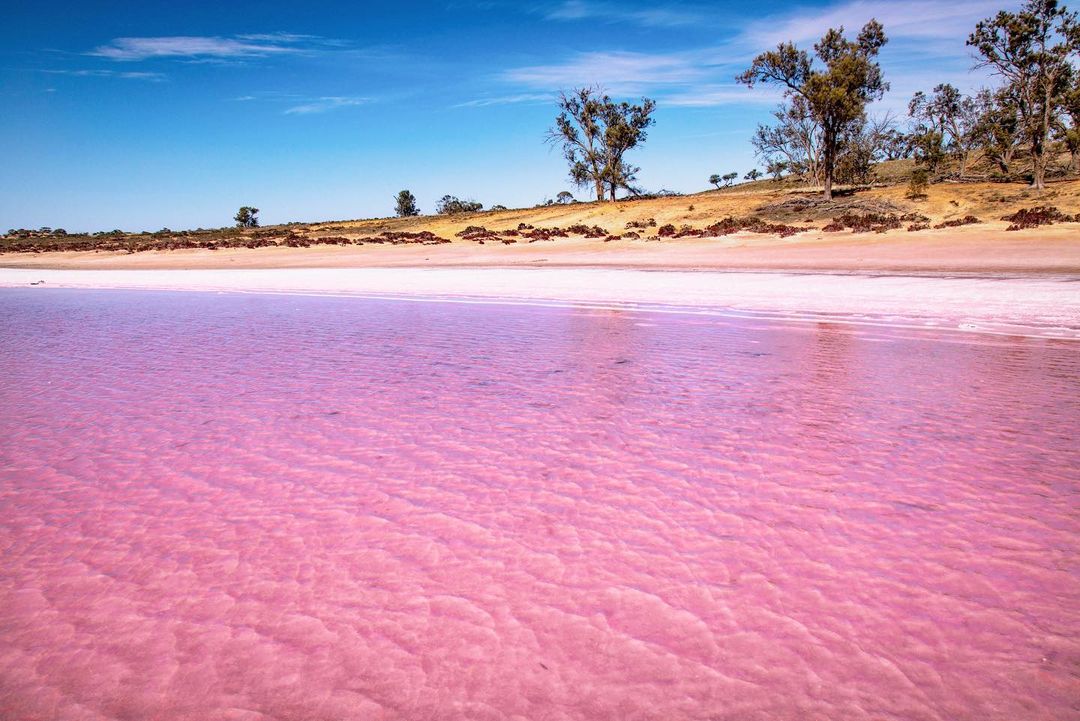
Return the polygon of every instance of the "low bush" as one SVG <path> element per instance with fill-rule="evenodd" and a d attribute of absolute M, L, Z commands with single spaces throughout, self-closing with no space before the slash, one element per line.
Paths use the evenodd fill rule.
<path fill-rule="evenodd" d="M 1003 217 L 1002 220 L 1012 223 L 1006 231 L 1016 231 L 1064 222 L 1080 222 L 1080 216 L 1071 216 L 1052 206 L 1037 206 L 1029 209 L 1022 209 L 1012 214 Z"/>
<path fill-rule="evenodd" d="M 934 229 L 939 229 L 952 228 L 981 223 L 981 222 L 976 216 L 969 215 L 959 219 L 944 221 L 933 226 Z"/>

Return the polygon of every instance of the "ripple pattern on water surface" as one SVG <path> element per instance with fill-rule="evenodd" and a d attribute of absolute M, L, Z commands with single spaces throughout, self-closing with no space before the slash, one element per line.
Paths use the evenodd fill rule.
<path fill-rule="evenodd" d="M 1080 355 L 1072 342 L 610 311 L 237 295 L 7 290 L 0 303 L 0 719 L 1059 719 L 1080 717 L 1080 585 L 1077 579 Z"/>

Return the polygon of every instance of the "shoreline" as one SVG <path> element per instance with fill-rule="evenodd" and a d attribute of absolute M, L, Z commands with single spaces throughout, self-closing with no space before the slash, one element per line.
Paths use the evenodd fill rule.
<path fill-rule="evenodd" d="M 404 300 L 555 305 L 701 314 L 737 315 L 807 322 L 835 322 L 1080 340 L 1080 275 L 1067 273 L 1039 275 L 858 273 L 674 269 L 568 268 L 423 267 L 413 268 L 217 269 L 183 270 L 64 270 L 0 268 L 0 288 L 25 288 L 44 280 L 37 288 L 223 292 L 341 296 Z"/>
<path fill-rule="evenodd" d="M 139 270 L 169 270 L 333 268 L 610 268 L 656 270 L 703 270 L 719 272 L 791 272 L 1080 274 L 1080 239 L 1076 227 L 1058 226 L 1020 232 L 978 227 L 891 234 L 830 234 L 818 232 L 790 238 L 741 233 L 725 237 L 603 242 L 595 239 L 574 238 L 514 245 L 480 245 L 460 240 L 438 246 L 339 246 L 158 250 L 137 253 L 78 251 L 31 253 L 0 253 L 0 268 Z"/>

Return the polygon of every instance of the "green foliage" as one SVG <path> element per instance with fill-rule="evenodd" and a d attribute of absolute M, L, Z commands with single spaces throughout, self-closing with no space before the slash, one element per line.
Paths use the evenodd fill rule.
<path fill-rule="evenodd" d="M 776 123 L 772 125 L 759 124 L 751 142 L 757 156 L 765 160 L 767 168 L 781 166 L 784 172 L 792 172 L 802 175 L 809 184 L 821 184 L 821 158 L 822 136 L 821 125 L 813 118 L 807 102 L 803 97 L 796 95 L 773 112 Z M 780 178 L 773 172 L 775 180 Z"/>
<path fill-rule="evenodd" d="M 575 198 L 570 192 L 566 191 L 560 191 L 555 198 L 555 204 L 571 204 L 576 202 Z"/>
<path fill-rule="evenodd" d="M 1018 12 L 1000 11 L 996 16 L 980 21 L 966 43 L 982 56 L 976 67 L 988 67 L 1004 80 L 1003 92 L 1015 101 L 1018 117 L 1032 158 L 1032 188 L 1044 189 L 1050 135 L 1069 92 L 1075 72 L 1073 63 L 1080 48 L 1080 31 L 1076 13 L 1070 12 L 1055 0 L 1027 0 Z"/>
<path fill-rule="evenodd" d="M 1012 160 L 1022 141 L 1023 135 L 1018 105 L 1015 96 L 1005 88 L 994 91 L 984 89 L 976 95 L 976 123 L 972 131 L 976 142 L 991 161 L 995 163 L 1003 176 L 1008 176 L 1011 171 Z"/>
<path fill-rule="evenodd" d="M 762 177 L 762 173 L 755 168 L 750 171 L 744 175 L 744 180 L 748 181 L 753 182 L 757 180 Z"/>
<path fill-rule="evenodd" d="M 914 131 L 914 136 L 923 136 L 915 141 L 915 145 L 923 152 L 922 161 L 931 164 L 933 171 L 948 154 L 958 161 L 961 177 L 966 171 L 969 153 L 978 142 L 977 128 L 979 116 L 977 103 L 974 98 L 963 96 L 959 90 L 952 85 L 943 83 L 936 86 L 929 96 L 920 91 L 915 94 L 909 104 L 909 113 L 919 124 Z"/>
<path fill-rule="evenodd" d="M 708 180 L 709 183 L 715 185 L 719 189 L 722 178 L 719 174 L 711 174 Z"/>
<path fill-rule="evenodd" d="M 578 187 L 594 187 L 598 200 L 615 199 L 617 191 L 621 189 L 637 192 L 633 185 L 639 168 L 630 165 L 623 159 L 626 153 L 647 140 L 647 128 L 655 122 L 651 116 L 657 106 L 653 100 L 643 98 L 640 105 L 613 101 L 598 88 L 578 88 L 569 93 L 561 93 L 558 103 L 560 112 L 547 136 L 548 142 L 560 145 L 570 168 L 571 181 Z"/>
<path fill-rule="evenodd" d="M 926 191 L 929 185 L 929 172 L 924 168 L 916 168 L 913 172 L 909 181 L 907 193 L 908 198 L 914 200 L 926 197 Z"/>
<path fill-rule="evenodd" d="M 779 160 L 769 161 L 765 171 L 771 176 L 773 180 L 778 182 L 782 180 L 785 174 L 789 169 L 789 165 L 787 161 Z"/>
<path fill-rule="evenodd" d="M 255 228 L 259 226 L 259 222 L 257 216 L 259 209 L 251 206 L 241 206 L 234 218 L 237 228 Z"/>
<path fill-rule="evenodd" d="M 473 201 L 463 201 L 454 196 L 448 195 L 444 195 L 438 202 L 436 206 L 436 213 L 443 215 L 454 215 L 466 213 L 476 212 L 484 208 L 481 203 Z"/>
<path fill-rule="evenodd" d="M 911 137 L 911 142 L 917 164 L 926 166 L 931 173 L 937 173 L 947 156 L 943 135 L 940 131 L 921 126 L 914 131 Z"/>
<path fill-rule="evenodd" d="M 724 183 L 724 187 L 729 187 L 732 185 L 733 181 L 737 179 L 739 175 L 737 171 L 724 174 L 721 179 Z"/>
<path fill-rule="evenodd" d="M 882 97 L 888 86 L 875 59 L 887 41 L 882 25 L 874 19 L 863 27 L 854 42 L 846 39 L 842 28 L 829 30 L 815 46 L 813 58 L 790 42 L 782 43 L 774 50 L 758 55 L 747 70 L 737 77 L 738 81 L 752 87 L 756 83 L 775 84 L 783 87 L 789 98 L 803 98 L 810 119 L 821 126 L 822 164 L 825 198 L 831 199 L 835 168 L 842 135 L 849 126 L 863 118 L 868 104 Z M 815 58 L 824 66 L 821 70 L 814 67 Z"/>
<path fill-rule="evenodd" d="M 417 206 L 415 197 L 409 190 L 406 189 L 399 191 L 395 198 L 395 212 L 397 217 L 410 217 L 419 215 L 420 212 Z"/>

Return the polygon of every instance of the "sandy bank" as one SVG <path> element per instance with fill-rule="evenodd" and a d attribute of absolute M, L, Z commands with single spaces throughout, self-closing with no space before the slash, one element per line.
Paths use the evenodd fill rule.
<path fill-rule="evenodd" d="M 793 271 L 1080 273 L 1080 234 L 1072 224 L 1018 233 L 977 227 L 913 233 L 867 234 L 808 234 L 787 238 L 742 234 L 721 238 L 605 242 L 593 239 L 569 239 L 513 245 L 479 245 L 463 241 L 437 246 L 318 246 L 306 248 L 277 248 L 155 251 L 132 254 L 94 252 L 16 253 L 0 254 L 0 268 L 95 269 L 365 268 L 392 267 L 587 267 L 722 270 L 789 270 Z"/>
<path fill-rule="evenodd" d="M 941 276 L 886 274 L 838 274 L 777 272 L 658 271 L 608 268 L 391 268 L 239 269 L 191 270 L 82 270 L 0 269 L 0 287 L 26 287 L 44 281 L 38 288 L 98 288 L 328 294 L 402 298 L 609 306 L 634 306 L 681 312 L 742 313 L 813 321 L 818 320 L 944 328 L 1064 338 L 1080 338 L 1080 275 L 1024 276 L 989 275 Z"/>

